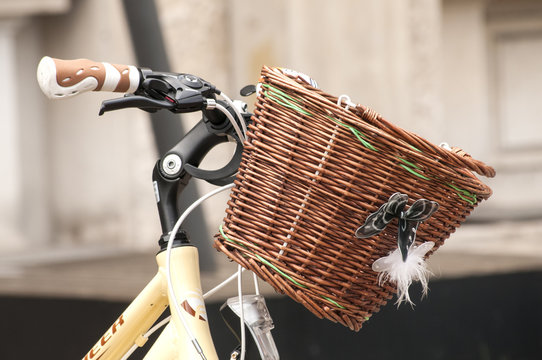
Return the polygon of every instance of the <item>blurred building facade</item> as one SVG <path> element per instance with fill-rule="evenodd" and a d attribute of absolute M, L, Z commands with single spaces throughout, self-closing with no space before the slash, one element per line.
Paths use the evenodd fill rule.
<path fill-rule="evenodd" d="M 373 107 L 389 120 L 436 143 L 444 142 L 462 147 L 474 157 L 494 166 L 498 176 L 488 181 L 495 195 L 475 211 L 473 222 L 454 235 L 442 251 L 448 251 L 534 258 L 534 262 L 541 262 L 542 248 L 538 240 L 542 232 L 542 108 L 542 3 L 533 0 L 363 0 L 196 1 L 157 0 L 157 6 L 172 70 L 196 74 L 215 83 L 233 98 L 245 84 L 256 83 L 262 64 L 290 67 L 311 75 L 328 93 L 349 95 L 354 101 Z M 83 58 L 125 64 L 135 63 L 121 0 L 5 0 L 0 3 L 0 67 L 3 71 L 0 101 L 3 114 L 0 123 L 0 251 L 3 259 L 25 252 L 58 254 L 65 250 L 97 256 L 113 249 L 120 252 L 154 248 L 160 231 L 149 177 L 157 155 L 146 115 L 133 109 L 97 117 L 99 103 L 112 94 L 92 94 L 55 102 L 44 99 L 35 80 L 36 65 L 44 54 L 64 59 Z M 209 205 L 205 209 L 211 219 L 210 237 L 222 217 L 223 210 Z"/>

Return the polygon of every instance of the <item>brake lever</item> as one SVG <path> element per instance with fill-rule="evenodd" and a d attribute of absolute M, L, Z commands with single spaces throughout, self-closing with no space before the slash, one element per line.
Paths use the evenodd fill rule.
<path fill-rule="evenodd" d="M 150 112 L 154 112 L 161 109 L 165 109 L 172 110 L 176 105 L 174 101 L 162 100 L 153 99 L 148 97 L 137 95 L 128 94 L 121 98 L 111 99 L 103 101 L 99 113 L 100 116 L 106 112 L 111 111 L 127 108 L 138 108 Z"/>

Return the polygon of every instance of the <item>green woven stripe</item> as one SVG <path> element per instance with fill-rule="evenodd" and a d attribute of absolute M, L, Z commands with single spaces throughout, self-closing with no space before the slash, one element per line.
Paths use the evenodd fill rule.
<path fill-rule="evenodd" d="M 447 183 L 446 185 L 450 187 L 455 190 L 457 195 L 462 199 L 471 205 L 475 205 L 477 201 L 476 195 L 469 192 L 469 191 L 461 189 L 451 184 Z M 402 158 L 397 157 L 397 159 L 403 162 L 405 164 L 398 164 L 403 168 L 412 174 L 423 179 L 428 180 L 433 180 L 415 171 L 414 169 L 421 169 L 417 165 Z"/>
<path fill-rule="evenodd" d="M 418 170 L 419 169 L 420 169 L 417 165 L 402 158 L 398 157 L 396 158 L 404 163 L 405 164 L 399 164 L 399 166 L 400 166 L 412 174 L 416 176 L 425 180 L 431 180 L 431 179 L 415 171 L 414 169 Z"/>
<path fill-rule="evenodd" d="M 339 125 L 344 127 L 350 130 L 363 145 L 367 148 L 374 151 L 378 151 L 373 145 L 366 140 L 364 139 L 367 139 L 367 136 L 357 129 L 347 124 L 345 124 L 334 118 L 330 116 L 325 116 L 327 117 Z"/>
<path fill-rule="evenodd" d="M 414 175 L 425 180 L 431 180 L 431 179 L 423 175 L 418 173 L 409 167 L 403 164 L 399 164 L 401 167 L 409 172 Z"/>
<path fill-rule="evenodd" d="M 306 287 L 305 285 L 301 284 L 279 269 L 274 265 L 264 258 L 257 254 L 252 251 L 251 252 L 252 254 L 257 257 L 257 259 L 266 265 L 270 267 L 278 273 L 298 286 L 303 288 L 307 288 Z M 236 244 L 243 247 L 248 250 L 248 249 L 245 245 L 235 241 L 231 239 L 224 233 L 222 224 L 221 226 L 220 224 L 219 230 L 224 239 L 228 241 Z"/>
<path fill-rule="evenodd" d="M 274 265 L 264 258 L 259 255 L 260 254 L 253 253 L 261 262 L 270 267 L 284 277 L 298 286 L 303 288 L 307 288 L 306 286 L 298 282 L 294 279 L 282 271 Z"/>
<path fill-rule="evenodd" d="M 301 101 L 297 100 L 283 92 L 278 89 L 266 84 L 261 85 L 268 90 L 265 93 L 266 96 L 273 101 L 283 106 L 291 109 L 304 115 L 309 116 L 313 116 L 312 114 L 296 104 L 301 104 Z"/>
<path fill-rule="evenodd" d="M 322 298 L 330 302 L 336 306 L 342 309 L 345 309 L 345 307 L 343 307 L 343 306 L 339 304 L 335 301 L 327 297 L 323 296 L 322 297 Z"/>
<path fill-rule="evenodd" d="M 414 150 L 418 152 L 422 152 L 422 151 L 410 144 L 407 145 L 412 148 Z"/>
<path fill-rule="evenodd" d="M 404 163 L 412 168 L 419 169 L 420 169 L 417 165 L 411 162 L 399 157 L 396 158 L 398 159 Z"/>
<path fill-rule="evenodd" d="M 462 199 L 472 205 L 474 205 L 477 203 L 477 199 L 476 194 L 473 194 L 466 190 L 461 189 L 457 187 L 452 184 L 448 183 L 449 184 L 445 184 L 450 187 L 455 190 L 456 190 L 457 195 Z"/>
<path fill-rule="evenodd" d="M 281 90 L 280 89 L 268 84 L 262 84 L 262 87 L 266 89 L 270 90 L 274 93 L 278 94 L 281 97 L 297 103 L 300 104 L 304 103 L 301 100 L 290 95 Z"/>
<path fill-rule="evenodd" d="M 255 253 L 252 250 L 251 252 L 259 261 L 268 266 L 287 279 L 292 282 L 296 285 L 302 288 L 306 288 L 308 287 L 298 282 L 294 279 L 282 271 L 266 259 Z M 220 225 L 219 230 L 223 238 L 228 241 L 236 244 L 243 247 L 248 250 L 248 249 L 245 245 L 235 241 L 231 239 L 227 236 L 223 230 L 223 225 Z M 322 298 L 330 302 L 341 309 L 346 309 L 344 307 L 328 297 L 322 296 Z"/>

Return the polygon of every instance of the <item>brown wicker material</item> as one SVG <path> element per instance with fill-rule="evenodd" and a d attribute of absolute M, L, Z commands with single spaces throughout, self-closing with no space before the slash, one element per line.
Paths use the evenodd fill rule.
<path fill-rule="evenodd" d="M 354 237 L 355 230 L 396 191 L 409 195 L 409 203 L 422 198 L 437 201 L 441 208 L 418 229 L 416 242 L 435 241 L 435 251 L 465 219 L 477 204 L 491 195 L 491 190 L 471 172 L 490 177 L 495 175 L 495 170 L 458 149 L 451 151 L 434 145 L 416 135 L 395 126 L 367 107 L 360 105 L 345 110 L 346 104 L 337 105 L 337 98 L 310 86 L 300 78 L 285 75 L 279 69 L 264 67 L 253 122 L 250 126 L 242 161 L 229 202 L 222 234 L 216 237 L 215 246 L 233 260 L 254 272 L 278 291 L 288 295 L 305 306 L 318 317 L 324 317 L 358 331 L 366 320 L 392 297 L 396 290 L 390 283 L 378 284 L 377 275 L 371 268 L 372 263 L 397 248 L 397 219 L 378 235 L 364 240 Z"/>

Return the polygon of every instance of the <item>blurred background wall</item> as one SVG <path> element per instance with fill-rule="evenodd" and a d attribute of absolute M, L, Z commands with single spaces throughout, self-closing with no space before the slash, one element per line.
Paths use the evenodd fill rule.
<path fill-rule="evenodd" d="M 262 64 L 290 67 L 311 75 L 329 94 L 348 94 L 354 101 L 370 106 L 395 123 L 438 143 L 445 141 L 496 167 L 498 177 L 485 180 L 495 191 L 491 199 L 479 207 L 468 221 L 432 259 L 433 271 L 443 277 L 473 276 L 483 274 L 542 269 L 542 102 L 542 2 L 535 0 L 287 0 L 267 1 L 231 0 L 226 1 L 156 0 L 160 24 L 172 70 L 196 74 L 218 85 L 233 98 L 241 87 L 257 81 Z M 134 109 L 97 116 L 100 102 L 113 95 L 96 93 L 59 101 L 49 101 L 41 94 L 35 79 L 36 65 L 44 54 L 64 59 L 84 58 L 115 63 L 137 64 L 121 0 L 1 0 L 0 5 L 0 67 L 3 73 L 0 93 L 0 294 L 128 299 L 152 272 L 152 259 L 129 272 L 124 271 L 140 254 L 154 251 L 160 230 L 156 214 L 150 175 L 157 156 L 147 115 Z M 209 242 L 223 215 L 223 205 L 205 204 Z M 118 265 L 126 286 L 121 288 L 99 285 L 117 279 L 103 268 Z M 211 258 L 221 265 L 226 259 L 210 249 Z M 196 190 L 201 193 L 210 186 L 198 183 Z M 211 278 L 223 268 L 219 264 Z M 192 124 L 197 118 L 185 117 Z"/>

